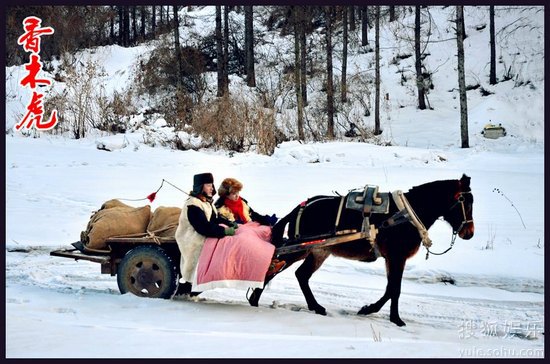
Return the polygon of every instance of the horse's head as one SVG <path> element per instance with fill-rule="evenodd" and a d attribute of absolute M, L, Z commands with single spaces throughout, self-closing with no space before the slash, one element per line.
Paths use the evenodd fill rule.
<path fill-rule="evenodd" d="M 454 191 L 453 201 L 451 207 L 443 216 L 446 221 L 450 223 L 453 229 L 453 233 L 457 234 L 461 238 L 467 240 L 473 237 L 474 233 L 474 224 L 472 215 L 473 201 L 473 196 L 470 187 L 470 177 L 463 174 L 457 185 L 456 191 Z"/>

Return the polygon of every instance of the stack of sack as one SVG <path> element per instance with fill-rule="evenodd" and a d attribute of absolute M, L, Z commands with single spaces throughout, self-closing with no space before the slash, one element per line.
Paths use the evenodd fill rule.
<path fill-rule="evenodd" d="M 109 250 L 106 242 L 108 238 L 117 237 L 134 237 L 138 238 L 147 236 L 152 237 L 160 237 L 173 238 L 178 224 L 181 208 L 159 206 L 152 214 L 150 205 L 139 207 L 133 207 L 123 203 L 115 198 L 104 203 L 99 210 L 93 213 L 87 226 L 86 230 L 81 232 L 80 241 L 83 245 L 86 251 L 95 252 L 108 252 Z"/>

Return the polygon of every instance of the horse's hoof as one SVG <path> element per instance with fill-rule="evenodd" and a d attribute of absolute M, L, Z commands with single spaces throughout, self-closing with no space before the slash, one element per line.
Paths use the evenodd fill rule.
<path fill-rule="evenodd" d="M 312 311 L 315 311 L 315 313 L 321 315 L 325 316 L 327 315 L 325 307 L 319 306 L 315 308 L 308 308 Z"/>
<path fill-rule="evenodd" d="M 396 318 L 390 318 L 390 321 L 394 323 L 395 324 L 400 327 L 405 326 L 406 326 L 406 323 L 398 317 Z"/>
<path fill-rule="evenodd" d="M 374 309 L 372 305 L 365 305 L 359 310 L 357 314 L 360 315 L 367 315 L 373 313 L 378 311 Z"/>
<path fill-rule="evenodd" d="M 257 307 L 258 307 L 259 303 L 259 299 L 257 298 L 255 294 L 252 294 L 251 297 L 248 298 L 248 303 L 249 301 L 250 306 Z"/>

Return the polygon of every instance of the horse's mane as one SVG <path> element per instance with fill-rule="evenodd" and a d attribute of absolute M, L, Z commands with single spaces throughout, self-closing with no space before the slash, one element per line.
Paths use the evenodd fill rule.
<path fill-rule="evenodd" d="M 431 194 L 435 192 L 457 192 L 459 188 L 460 181 L 455 179 L 456 180 L 442 180 L 430 182 L 421 185 L 415 186 L 409 189 L 409 193 L 414 194 L 430 193 Z"/>

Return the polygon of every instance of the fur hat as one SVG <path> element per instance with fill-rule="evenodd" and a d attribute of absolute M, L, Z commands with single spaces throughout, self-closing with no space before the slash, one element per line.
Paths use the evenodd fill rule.
<path fill-rule="evenodd" d="M 239 192 L 242 190 L 243 184 L 237 180 L 233 178 L 227 178 L 222 181 L 222 182 L 219 188 L 219 195 L 222 196 L 227 196 L 231 193 L 235 192 Z"/>
<path fill-rule="evenodd" d="M 203 185 L 209 183 L 214 183 L 213 175 L 210 173 L 200 173 L 202 174 L 198 174 L 194 175 L 193 180 L 193 192 L 196 194 L 200 194 L 202 193 Z M 215 196 L 216 192 L 215 186 L 213 190 L 213 196 L 214 194 Z"/>

